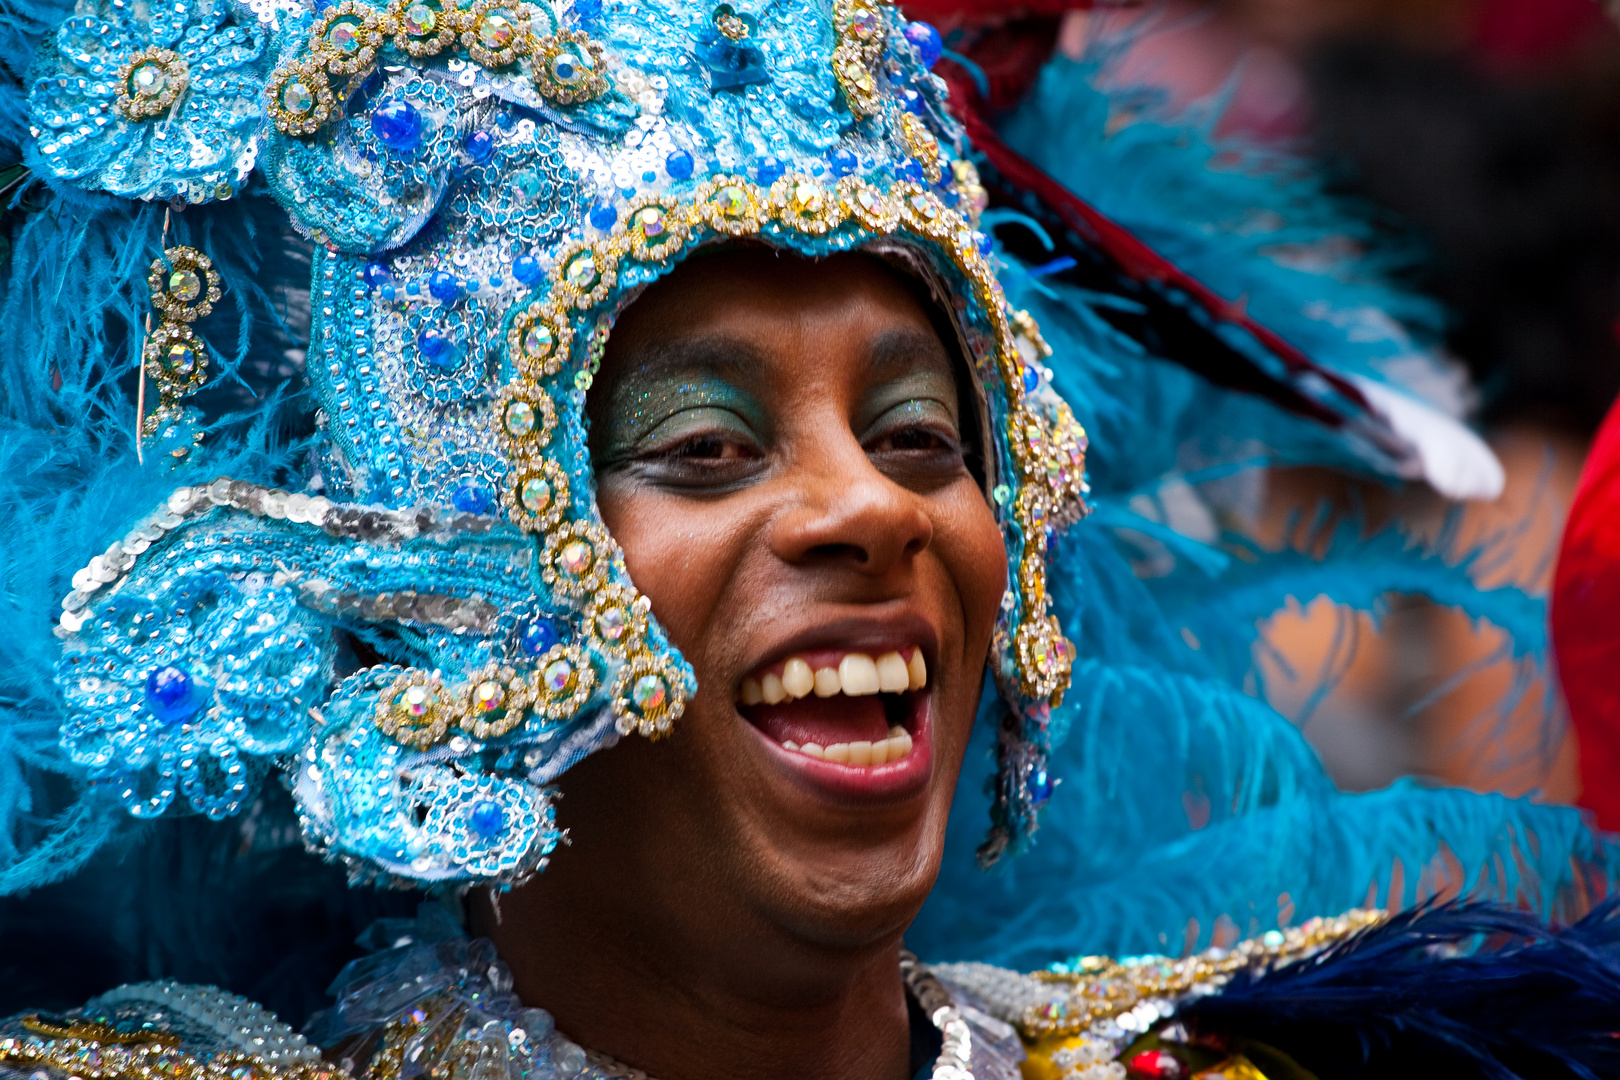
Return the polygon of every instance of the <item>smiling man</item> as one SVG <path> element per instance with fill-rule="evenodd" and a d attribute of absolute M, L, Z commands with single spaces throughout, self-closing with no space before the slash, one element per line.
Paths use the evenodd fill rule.
<path fill-rule="evenodd" d="M 32 343 L 5 408 L 7 562 L 32 599 L 3 695 L 8 890 L 64 877 L 129 823 L 186 813 L 244 821 L 221 865 L 291 833 L 267 784 L 285 781 L 303 844 L 361 885 L 431 893 L 417 919 L 377 923 L 304 1033 L 227 991 L 172 982 L 161 950 L 145 949 L 132 981 L 65 1013 L 22 1012 L 0 1028 L 0 1080 L 603 1080 L 1118 1080 L 1122 1076 L 1302 1080 L 1471 1069 L 1589 1077 L 1615 1065 L 1616 907 L 1597 902 L 1620 856 L 1565 811 L 1413 789 L 1356 799 L 1333 792 L 1295 730 L 1254 696 L 1252 653 L 1267 581 L 1293 596 L 1302 552 L 1272 552 L 1215 524 L 1242 520 L 1217 489 L 1194 492 L 1187 463 L 1218 446 L 1242 472 L 1256 437 L 1382 477 L 1426 475 L 1422 446 L 1488 454 L 1463 427 L 1372 378 L 1374 350 L 1412 344 L 1375 308 L 1326 311 L 1296 291 L 1271 307 L 1350 375 L 1304 354 L 1086 206 L 983 129 L 975 149 L 938 76 L 939 34 L 879 0 L 547 2 L 129 5 L 88 0 L 35 50 L 29 155 L 60 196 L 23 231 L 3 311 L 7 339 Z M 308 350 L 259 325 L 264 340 L 304 357 L 309 395 L 276 395 L 211 425 L 194 400 L 214 356 L 202 331 L 226 294 L 261 303 L 254 241 L 272 210 L 313 239 Z M 1564 932 L 1501 909 L 1349 910 L 1370 893 L 1399 907 L 1390 862 L 1440 851 L 1514 894 L 1539 870 L 1544 903 L 1585 901 L 1597 913 Z M 78 328 L 109 280 L 136 287 L 127 245 L 151 241 L 139 282 L 153 309 L 130 399 Z M 1481 603 L 1461 573 L 1380 539 L 1346 538 L 1310 570 L 1364 598 L 1413 579 Z M 1253 206 L 1227 207 L 1182 235 L 1290 288 Z M 275 893 L 259 881 L 216 904 L 249 929 L 218 950 L 256 947 L 307 981 L 321 970 L 274 954 L 285 912 L 243 916 Z M 259 432 L 312 401 L 311 438 L 286 455 L 252 448 Z M 1176 167 L 1175 181 L 1254 194 L 1273 181 Z M 215 906 L 212 871 L 154 899 Z M 54 261 L 100 244 L 124 254 L 92 273 Z M 990 235 L 998 221 L 1043 246 L 1037 266 Z M 1182 491 L 1194 514 L 1158 512 L 1145 491 Z M 1086 956 L 1096 939 L 1177 955 Z M 1098 469 L 1076 404 L 1114 449 Z M 930 935 L 945 964 L 925 965 L 903 947 Z M 1191 135 L 1143 145 L 1175 164 Z M 1055 67 L 1051 105 L 1083 86 Z M 992 216 L 981 163 L 1009 204 Z M 159 216 L 108 197 L 171 202 Z M 1055 797 L 1055 753 L 1076 782 Z"/>

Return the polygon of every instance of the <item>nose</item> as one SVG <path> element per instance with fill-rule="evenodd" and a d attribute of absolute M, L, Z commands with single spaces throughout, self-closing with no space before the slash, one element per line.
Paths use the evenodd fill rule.
<path fill-rule="evenodd" d="M 780 478 L 785 507 L 772 522 L 772 548 L 787 563 L 800 566 L 825 565 L 851 569 L 866 577 L 881 578 L 908 566 L 933 540 L 933 524 L 922 498 L 876 468 L 852 432 L 845 426 L 841 431 L 824 429 L 793 450 L 789 469 Z"/>

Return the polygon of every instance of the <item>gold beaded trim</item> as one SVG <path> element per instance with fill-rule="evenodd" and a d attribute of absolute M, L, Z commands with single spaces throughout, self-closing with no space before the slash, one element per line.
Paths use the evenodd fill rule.
<path fill-rule="evenodd" d="M 394 46 L 414 58 L 420 59 L 436 55 L 454 44 L 462 26 L 462 13 L 453 8 L 447 9 L 437 0 L 393 0 L 386 12 L 387 28 L 391 29 Z M 433 19 L 422 34 L 413 34 L 406 26 L 413 15 L 419 18 L 418 9 Z"/>
<path fill-rule="evenodd" d="M 539 452 L 549 444 L 557 424 L 556 409 L 550 396 L 537 387 L 514 382 L 503 389 L 495 401 L 495 414 L 498 418 L 498 432 L 511 462 L 526 462 L 538 456 Z"/>
<path fill-rule="evenodd" d="M 548 303 L 536 301 L 514 319 L 508 334 L 508 354 L 519 371 L 531 380 L 556 375 L 571 350 L 573 335 L 572 323 Z"/>
<path fill-rule="evenodd" d="M 575 644 L 559 644 L 553 646 L 538 659 L 533 678 L 533 689 L 536 712 L 552 722 L 571 718 L 586 704 L 596 684 L 596 673 L 584 649 Z"/>
<path fill-rule="evenodd" d="M 154 1044 L 173 1047 L 182 1043 L 180 1037 L 170 1032 L 153 1028 L 133 1031 L 122 1031 L 107 1023 L 79 1018 L 55 1018 L 36 1013 L 21 1018 L 21 1025 L 27 1031 L 50 1038 L 75 1039 L 107 1045 L 131 1045 Z"/>
<path fill-rule="evenodd" d="M 443 739 L 446 735 L 455 712 L 454 701 L 438 673 L 409 669 L 399 675 L 379 698 L 374 711 L 375 722 L 383 733 L 401 744 L 420 750 L 426 750 Z"/>
<path fill-rule="evenodd" d="M 476 674 L 460 689 L 456 701 L 459 727 L 475 738 L 488 739 L 506 735 L 519 726 L 533 701 L 533 687 L 511 667 L 492 663 Z"/>
<path fill-rule="evenodd" d="M 520 56 L 527 55 L 534 49 L 535 39 L 531 31 L 528 18 L 503 0 L 478 0 L 462 17 L 461 43 L 473 60 L 488 69 L 496 69 L 510 66 Z M 485 40 L 486 32 L 497 26 L 496 20 L 506 20 L 511 39 L 505 44 L 495 44 Z"/>
<path fill-rule="evenodd" d="M 799 174 L 783 178 L 768 191 L 742 176 L 720 175 L 701 183 L 688 198 L 639 199 L 635 209 L 657 207 L 664 238 L 655 247 L 640 233 L 633 215 L 603 239 L 566 246 L 551 274 L 549 295 L 528 303 L 512 320 L 507 346 L 517 374 L 499 401 L 539 393 L 538 380 L 559 374 L 575 337 L 569 314 L 604 303 L 625 259 L 662 264 L 713 235 L 751 237 L 774 227 L 817 236 L 850 223 L 876 237 L 902 230 L 932 241 L 972 285 L 975 299 L 991 325 L 990 351 L 1008 403 L 1008 443 L 1015 462 L 1018 497 L 1006 507 L 1024 541 L 1018 582 L 1023 603 L 1019 621 L 999 639 L 1017 661 L 1021 695 L 1057 704 L 1068 684 L 1074 653 L 1050 611 L 1045 585 L 1047 530 L 1083 508 L 1085 432 L 1056 394 L 1026 400 L 1024 351 L 1043 357 L 1048 351 L 1028 313 L 1009 312 L 995 273 L 978 249 L 971 223 L 924 187 L 902 182 L 885 192 L 863 180 L 846 176 L 833 191 Z M 529 531 L 545 533 L 543 579 L 566 596 L 587 599 L 608 583 L 601 555 L 612 551 L 605 529 L 574 520 L 550 525 L 514 511 L 512 520 Z M 531 454 L 505 439 L 499 408 L 494 421 L 517 474 L 533 467 Z M 591 334 L 592 356 L 584 358 L 573 384 L 582 390 L 589 387 L 603 335 Z M 523 348 L 535 327 L 545 330 L 544 350 Z M 582 550 L 573 542 L 587 538 L 589 569 L 578 569 Z"/>
<path fill-rule="evenodd" d="M 157 383 L 163 403 L 172 404 L 200 387 L 205 382 L 207 365 L 205 346 L 188 324 L 164 320 L 143 346 L 143 359 L 146 375 Z"/>
<path fill-rule="evenodd" d="M 683 715 L 686 699 L 682 677 L 671 658 L 642 649 L 631 655 L 619 673 L 612 691 L 612 708 L 618 732 L 625 735 L 636 733 L 655 740 L 669 734 L 675 721 Z"/>
<path fill-rule="evenodd" d="M 337 104 L 320 56 L 313 56 L 304 60 L 277 67 L 266 84 L 266 109 L 279 131 L 290 136 L 303 136 L 312 134 L 337 114 Z M 301 84 L 308 96 L 308 105 L 302 108 L 294 108 L 287 103 L 288 92 L 295 89 L 294 84 Z"/>
<path fill-rule="evenodd" d="M 771 188 L 769 202 L 779 220 L 809 235 L 823 235 L 842 224 L 847 212 L 835 190 L 829 191 L 820 182 L 801 174 L 792 174 L 777 181 Z"/>
<path fill-rule="evenodd" d="M 943 176 L 940 146 L 937 138 L 921 118 L 910 112 L 900 114 L 899 127 L 902 141 L 922 166 L 926 179 L 932 184 L 938 184 Z"/>
<path fill-rule="evenodd" d="M 561 29 L 554 33 L 535 39 L 532 48 L 534 56 L 531 78 L 536 90 L 543 96 L 560 104 L 574 104 L 592 100 L 608 92 L 609 84 L 604 72 L 605 59 L 602 47 L 579 30 Z M 571 54 L 580 65 L 582 74 L 574 80 L 566 80 L 558 74 L 558 64 Z"/>
<path fill-rule="evenodd" d="M 578 599 L 584 598 L 606 585 L 608 572 L 616 551 L 616 545 L 603 527 L 582 521 L 571 521 L 547 533 L 541 553 L 542 580 L 564 595 Z"/>
<path fill-rule="evenodd" d="M 834 75 L 852 113 L 859 119 L 867 119 L 882 113 L 882 97 L 876 76 L 879 62 L 886 45 L 890 6 L 885 0 L 835 0 L 833 13 L 837 42 L 831 59 Z"/>
<path fill-rule="evenodd" d="M 1116 1018 L 1146 999 L 1181 997 L 1199 985 L 1220 985 L 1242 969 L 1273 968 L 1304 958 L 1387 919 L 1386 912 L 1361 908 L 1331 919 L 1314 918 L 1297 927 L 1245 941 L 1228 950 L 1212 950 L 1180 960 L 1150 956 L 1127 964 L 1105 957 L 1084 957 L 1073 972 L 1036 971 L 1030 976 L 1037 981 L 1069 986 L 1068 996 L 1063 1001 L 1029 1007 L 1013 1022 L 1026 1039 L 1077 1035 L 1098 1021 Z"/>
<path fill-rule="evenodd" d="M 131 121 L 149 120 L 166 114 L 178 98 L 189 87 L 189 69 L 184 59 L 172 50 L 155 47 L 148 47 L 135 53 L 117 69 L 118 91 L 114 109 L 124 118 Z M 162 70 L 164 81 L 162 88 L 155 94 L 144 93 L 130 86 L 135 70 L 153 64 Z"/>
<path fill-rule="evenodd" d="M 690 229 L 679 203 L 673 200 L 651 195 L 642 195 L 632 201 L 625 216 L 624 233 L 629 243 L 629 253 L 634 259 L 644 262 L 656 262 L 664 260 L 682 249 L 689 239 Z"/>
<path fill-rule="evenodd" d="M 474 63 L 494 71 L 522 62 L 536 91 L 553 102 L 566 105 L 594 100 L 610 90 L 603 47 L 580 30 L 556 29 L 542 35 L 535 32 L 534 14 L 545 15 L 549 28 L 555 21 L 544 8 L 505 0 L 479 0 L 465 11 L 444 0 L 393 0 L 385 10 L 377 13 L 360 0 L 343 0 L 313 24 L 305 57 L 287 61 L 275 68 L 266 84 L 267 111 L 281 133 L 295 137 L 309 137 L 340 114 L 327 75 L 352 79 L 372 71 L 387 41 L 414 59 L 430 58 L 458 45 Z M 285 88 L 294 81 L 303 81 L 314 103 L 308 108 L 292 109 L 285 103 Z M 432 16 L 432 24 L 422 33 L 412 34 L 407 26 L 419 7 Z M 496 34 L 486 34 L 498 19 L 510 22 L 511 39 L 501 42 Z M 560 77 L 560 63 L 571 56 L 580 74 L 571 80 Z M 331 37 L 335 29 L 353 36 L 354 47 L 347 51 Z"/>
<path fill-rule="evenodd" d="M 237 1051 L 224 1051 L 203 1059 L 176 1049 L 166 1033 L 141 1033 L 144 1041 L 108 1040 L 97 1037 L 103 1025 L 74 1023 L 68 1030 L 77 1034 L 40 1039 L 8 1037 L 0 1040 L 0 1061 L 11 1067 L 49 1068 L 83 1080 L 349 1080 L 348 1074 L 325 1064 L 279 1064 Z"/>
<path fill-rule="evenodd" d="M 757 234 L 762 226 L 765 200 L 757 186 L 741 176 L 720 175 L 712 178 L 700 185 L 694 193 L 688 218 L 693 225 L 705 225 L 717 233 L 738 237 Z"/>
<path fill-rule="evenodd" d="M 622 658 L 639 646 L 647 631 L 650 602 L 631 587 L 609 584 L 598 589 L 590 596 L 585 609 L 585 623 L 607 654 Z"/>
<path fill-rule="evenodd" d="M 443 743 L 455 729 L 477 739 L 495 739 L 516 731 L 531 714 L 552 722 L 571 719 L 587 701 L 598 680 L 585 649 L 577 645 L 556 645 L 538 658 L 532 668 L 523 670 L 497 663 L 488 664 L 463 682 L 447 686 L 439 672 L 407 669 L 399 674 L 379 697 L 372 716 L 383 734 L 403 745 L 422 752 Z M 591 643 L 606 654 L 607 650 L 593 634 Z"/>
<path fill-rule="evenodd" d="M 520 460 L 507 476 L 501 500 L 512 520 L 530 532 L 544 532 L 559 525 L 570 502 L 569 480 L 559 464 L 549 459 L 536 458 L 526 461 Z"/>
<path fill-rule="evenodd" d="M 311 32 L 309 52 L 313 56 L 318 57 L 331 75 L 353 76 L 371 67 L 386 37 L 383 16 L 357 0 L 343 0 L 314 23 Z M 355 48 L 347 52 L 332 39 L 334 33 L 345 29 L 354 36 Z"/>
<path fill-rule="evenodd" d="M 585 241 L 578 241 L 562 247 L 550 276 L 552 285 L 551 298 L 561 301 L 561 306 L 584 310 L 602 303 L 617 282 L 617 266 L 622 244 L 595 244 Z"/>

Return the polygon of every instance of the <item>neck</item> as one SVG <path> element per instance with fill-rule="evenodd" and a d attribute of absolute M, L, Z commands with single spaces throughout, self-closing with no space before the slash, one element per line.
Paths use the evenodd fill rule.
<path fill-rule="evenodd" d="M 727 930 L 699 942 L 684 932 L 679 919 L 655 925 L 642 910 L 639 923 L 612 904 L 583 905 L 569 901 L 566 890 L 531 886 L 500 898 L 498 914 L 484 902 L 477 919 L 513 972 L 516 991 L 525 1004 L 548 1010 L 565 1036 L 661 1080 L 778 1080 L 786 1075 L 805 1080 L 909 1080 L 909 1026 L 897 938 L 855 948 L 817 946 L 759 925 L 744 914 L 712 923 Z"/>

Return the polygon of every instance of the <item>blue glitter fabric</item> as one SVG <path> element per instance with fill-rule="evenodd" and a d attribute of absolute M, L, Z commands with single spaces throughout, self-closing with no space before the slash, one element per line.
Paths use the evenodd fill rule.
<path fill-rule="evenodd" d="M 307 842 L 367 881 L 511 885 L 541 869 L 559 837 L 548 784 L 583 756 L 625 737 L 662 738 L 678 722 L 696 677 L 651 616 L 597 512 L 582 409 L 617 311 L 697 248 L 744 238 L 809 255 L 866 249 L 919 275 L 952 311 L 993 428 L 987 487 L 1008 541 L 1009 579 L 992 667 L 1008 720 L 1000 825 L 1007 836 L 1027 830 L 1048 794 L 1046 724 L 1067 683 L 1073 652 L 1048 608 L 1046 548 L 1059 528 L 1083 516 L 1085 434 L 1051 386 L 1039 327 L 1005 301 L 990 241 L 977 225 L 986 198 L 961 133 L 899 12 L 875 0 L 701 6 L 672 0 L 581 9 L 534 3 L 345 0 L 317 11 L 263 5 L 273 63 L 253 92 L 267 116 L 263 176 L 297 227 L 315 241 L 308 377 L 319 404 L 319 475 L 299 494 L 227 479 L 185 487 L 77 576 L 60 618 L 63 744 L 75 763 L 139 817 L 182 803 L 216 818 L 236 812 L 267 770 L 286 768 Z M 143 168 L 144 186 L 83 169 L 85 181 L 129 195 L 173 193 L 157 143 L 212 91 L 189 45 L 235 34 L 245 71 L 259 54 L 259 29 L 181 8 L 173 15 L 128 15 L 117 42 L 179 43 L 192 85 L 146 128 L 120 127 L 118 177 Z M 132 45 L 68 53 L 87 23 L 75 16 L 58 35 L 60 61 L 111 67 Z M 59 128 L 66 76 L 36 84 L 35 127 Z M 256 130 L 257 105 L 238 111 L 247 148 Z M 40 153 L 69 157 L 48 135 Z M 399 663 L 356 663 L 360 651 Z"/>
<path fill-rule="evenodd" d="M 253 171 L 264 136 L 263 79 L 267 59 L 265 29 L 223 0 L 181 0 L 160 5 L 104 0 L 67 19 L 36 55 L 28 107 L 37 148 L 30 160 L 42 173 L 86 188 L 137 199 L 172 199 L 200 203 L 233 197 Z"/>

